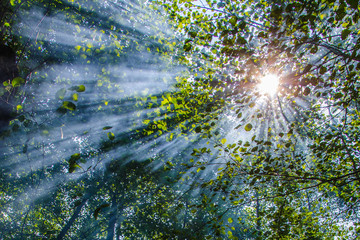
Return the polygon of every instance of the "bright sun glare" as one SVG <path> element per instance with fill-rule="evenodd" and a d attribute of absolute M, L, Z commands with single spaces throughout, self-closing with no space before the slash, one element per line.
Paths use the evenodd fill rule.
<path fill-rule="evenodd" d="M 276 93 L 278 89 L 279 81 L 279 77 L 273 74 L 267 74 L 260 79 L 260 83 L 258 84 L 258 88 L 261 93 L 263 94 L 267 94 L 271 96 L 274 96 Z"/>

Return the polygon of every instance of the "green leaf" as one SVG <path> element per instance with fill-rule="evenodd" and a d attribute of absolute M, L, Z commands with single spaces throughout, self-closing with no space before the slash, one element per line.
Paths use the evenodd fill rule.
<path fill-rule="evenodd" d="M 150 98 L 153 103 L 157 103 L 157 97 L 155 96 L 151 96 Z"/>
<path fill-rule="evenodd" d="M 322 74 L 324 74 L 327 70 L 327 68 L 323 66 L 321 66 L 320 69 L 319 73 Z"/>
<path fill-rule="evenodd" d="M 346 1 L 350 7 L 356 10 L 358 10 L 358 0 L 346 0 Z"/>
<path fill-rule="evenodd" d="M 201 131 L 201 127 L 199 126 L 195 128 L 195 132 L 198 133 L 202 132 Z"/>
<path fill-rule="evenodd" d="M 343 94 L 339 92 L 335 94 L 334 97 L 335 99 L 339 99 L 339 98 L 343 97 Z"/>
<path fill-rule="evenodd" d="M 57 99 L 63 100 L 65 96 L 66 92 L 66 89 L 64 88 L 62 88 L 56 92 L 55 97 Z"/>
<path fill-rule="evenodd" d="M 75 92 L 72 96 L 73 101 L 78 101 L 78 94 L 76 93 Z"/>
<path fill-rule="evenodd" d="M 233 219 L 232 218 L 228 218 L 228 223 L 232 223 L 233 221 Z"/>
<path fill-rule="evenodd" d="M 247 131 L 251 131 L 251 130 L 253 127 L 249 122 L 245 127 L 246 132 Z"/>
<path fill-rule="evenodd" d="M 80 92 L 84 92 L 85 90 L 85 86 L 83 85 L 79 85 L 77 90 L 75 91 Z"/>
<path fill-rule="evenodd" d="M 225 144 L 227 140 L 224 138 L 221 140 L 222 145 L 223 144 Z"/>
<path fill-rule="evenodd" d="M 114 133 L 110 132 L 108 132 L 107 135 L 110 140 L 114 140 L 115 138 L 115 137 Z"/>
<path fill-rule="evenodd" d="M 68 159 L 69 165 L 68 169 L 69 173 L 73 173 L 76 169 L 77 168 L 81 168 L 78 164 L 77 162 L 80 158 L 80 153 L 76 153 L 72 155 L 71 156 L 69 160 Z"/>
<path fill-rule="evenodd" d="M 251 137 L 251 141 L 254 141 L 256 139 L 256 135 L 253 135 L 252 139 Z"/>
<path fill-rule="evenodd" d="M 349 29 L 344 29 L 341 34 L 341 39 L 344 40 L 348 37 L 351 32 Z"/>
<path fill-rule="evenodd" d="M 13 87 L 17 87 L 24 83 L 26 81 L 24 79 L 20 77 L 17 77 L 12 80 L 12 85 Z"/>
<path fill-rule="evenodd" d="M 232 16 L 229 21 L 232 26 L 234 27 L 236 25 L 237 21 L 237 17 L 236 16 Z"/>
<path fill-rule="evenodd" d="M 84 92 L 86 89 L 84 85 L 77 85 L 79 86 L 74 86 L 69 88 L 69 90 L 71 90 L 79 92 Z"/>
<path fill-rule="evenodd" d="M 183 48 L 185 52 L 187 52 L 191 50 L 192 46 L 190 43 L 186 43 Z"/>
<path fill-rule="evenodd" d="M 110 204 L 103 204 L 101 205 L 94 211 L 93 215 L 96 220 L 97 220 L 99 213 L 102 209 L 110 206 Z"/>
<path fill-rule="evenodd" d="M 190 34 L 189 35 L 193 38 L 195 38 L 197 36 L 197 32 L 193 31 L 188 33 Z"/>
<path fill-rule="evenodd" d="M 63 108 L 67 109 L 71 111 L 74 111 L 76 109 L 76 105 L 73 103 L 69 101 L 64 101 L 62 107 Z"/>
<path fill-rule="evenodd" d="M 80 159 L 80 153 L 74 153 L 76 154 L 71 155 L 70 159 L 72 160 L 76 160 Z"/>
<path fill-rule="evenodd" d="M 303 94 L 306 96 L 310 94 L 310 88 L 308 87 L 307 86 L 304 90 Z"/>
<path fill-rule="evenodd" d="M 102 128 L 104 129 L 102 130 L 107 130 L 112 128 L 112 126 L 106 126 Z"/>
<path fill-rule="evenodd" d="M 71 164 L 73 165 L 69 165 L 68 171 L 70 172 L 68 173 L 73 173 L 76 169 L 77 168 L 82 168 L 77 164 Z"/>

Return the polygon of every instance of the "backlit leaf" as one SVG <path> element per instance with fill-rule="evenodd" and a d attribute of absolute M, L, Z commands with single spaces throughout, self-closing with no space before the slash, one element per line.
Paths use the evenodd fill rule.
<path fill-rule="evenodd" d="M 78 101 L 78 94 L 76 93 L 75 92 L 72 96 L 73 101 Z"/>
<path fill-rule="evenodd" d="M 115 137 L 114 133 L 110 132 L 108 132 L 107 135 L 110 140 L 114 140 L 115 138 Z"/>
<path fill-rule="evenodd" d="M 76 105 L 73 103 L 69 101 L 64 101 L 62 107 L 71 111 L 74 111 L 76 109 Z"/>
<path fill-rule="evenodd" d="M 237 17 L 236 16 L 232 16 L 229 21 L 232 26 L 234 27 L 236 25 L 237 21 Z"/>
<path fill-rule="evenodd" d="M 83 85 L 79 85 L 77 90 L 75 91 L 80 92 L 84 92 L 85 90 L 85 86 Z"/>
<path fill-rule="evenodd" d="M 248 131 L 249 131 L 253 128 L 252 124 L 248 123 L 245 127 L 245 130 Z"/>
<path fill-rule="evenodd" d="M 17 87 L 24 83 L 26 81 L 24 79 L 20 77 L 17 77 L 13 79 L 12 82 L 11 81 L 13 87 Z"/>

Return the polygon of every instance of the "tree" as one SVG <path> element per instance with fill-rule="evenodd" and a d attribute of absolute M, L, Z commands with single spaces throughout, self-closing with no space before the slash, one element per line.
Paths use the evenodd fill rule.
<path fill-rule="evenodd" d="M 255 236 L 276 239 L 291 238 L 302 239 L 328 236 L 356 236 L 359 230 L 357 217 L 358 201 L 357 190 L 359 186 L 357 148 L 354 144 L 358 138 L 356 131 L 359 58 L 359 36 L 356 31 L 359 16 L 358 1 L 305 1 L 160 1 L 168 12 L 174 26 L 185 36 L 183 62 L 189 65 L 194 76 L 203 80 L 198 85 L 204 88 L 208 87 L 211 95 L 221 94 L 235 111 L 240 123 L 235 127 L 238 131 L 254 133 L 252 137 L 226 144 L 226 139 L 218 139 L 215 148 L 224 153 L 215 160 L 225 166 L 218 170 L 218 179 L 205 182 L 201 186 L 221 195 L 240 208 L 245 205 L 256 208 L 257 227 Z M 281 76 L 277 98 L 263 97 L 256 87 L 262 75 L 272 73 Z M 201 151 L 195 149 L 203 168 L 210 167 L 215 159 L 207 155 L 207 150 Z M 342 224 L 334 224 L 334 217 Z M 195 166 L 191 163 L 187 167 L 191 169 Z"/>
<path fill-rule="evenodd" d="M 17 116 L 2 134 L 1 151 L 1 237 L 5 239 L 67 239 L 74 238 L 85 239 L 122 237 L 126 238 L 159 236 L 174 234 L 166 228 L 177 219 L 167 212 L 173 211 L 173 206 L 164 206 L 165 202 L 178 195 L 169 188 L 170 183 L 162 183 L 162 168 L 152 171 L 155 156 L 147 150 L 156 148 L 151 141 L 144 138 L 141 115 L 150 112 L 157 116 L 150 104 L 155 101 L 164 87 L 158 84 L 170 78 L 163 70 L 168 68 L 165 55 L 173 46 L 172 42 L 160 43 L 161 35 L 156 14 L 152 15 L 148 6 L 136 1 L 124 1 L 119 4 L 94 1 L 71 2 L 65 1 L 41 1 L 10 1 L 6 3 L 11 9 L 11 22 L 7 20 L 3 27 L 8 29 L 12 40 L 3 39 L 9 46 L 13 40 L 21 50 L 16 53 L 16 63 L 22 78 L 8 77 L 1 89 L 13 92 L 18 89 L 15 104 Z M 149 219 L 142 218 L 149 229 L 135 221 L 144 212 L 136 213 L 137 208 L 161 219 L 156 226 L 164 230 L 158 231 Z M 92 127 L 86 124 L 96 115 L 96 121 Z M 149 55 L 145 59 L 138 57 L 145 52 Z M 140 152 L 141 140 L 146 147 Z M 159 201 L 155 206 L 149 199 Z"/>
<path fill-rule="evenodd" d="M 9 78 L 4 85 L 5 91 L 17 92 L 14 104 L 17 115 L 2 134 L 1 217 L 2 239 L 31 239 L 35 238 L 52 239 L 134 238 L 198 238 L 210 234 L 206 224 L 215 213 L 208 213 L 206 208 L 190 212 L 190 206 L 200 200 L 176 188 L 179 175 L 163 171 L 173 167 L 171 160 L 178 161 L 177 157 L 165 152 L 163 145 L 178 135 L 182 137 L 188 133 L 191 118 L 202 121 L 201 117 L 191 111 L 195 108 L 219 107 L 210 101 L 207 93 L 198 98 L 199 90 L 193 90 L 183 77 L 173 87 L 173 76 L 167 72 L 178 72 L 172 53 L 177 41 L 173 36 L 164 36 L 162 19 L 145 4 L 135 1 L 124 1 L 118 4 L 93 1 L 71 2 L 72 1 L 8 1 L 12 20 L 6 23 L 11 41 L 4 39 L 7 45 L 16 45 L 16 64 L 21 78 Z M 158 130 L 168 132 L 179 126 L 183 130 L 173 134 L 158 134 Z"/>
<path fill-rule="evenodd" d="M 62 239 L 126 238 L 131 239 L 293 239 L 356 238 L 358 233 L 359 166 L 358 155 L 358 121 L 359 35 L 357 31 L 359 8 L 357 1 L 320 0 L 316 1 L 191 1 L 177 0 L 148 3 L 141 1 L 15 1 L 10 0 L 1 14 L 2 42 L 14 52 L 16 66 L 4 82 L 1 92 L 12 96 L 15 115 L 2 135 L 1 152 L 1 237 L 5 239 L 57 238 Z M 280 86 L 276 96 L 264 94 L 258 87 L 261 77 L 269 73 L 280 76 Z"/>

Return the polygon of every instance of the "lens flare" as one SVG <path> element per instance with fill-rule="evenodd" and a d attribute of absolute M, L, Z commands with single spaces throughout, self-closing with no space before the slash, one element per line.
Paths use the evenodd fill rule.
<path fill-rule="evenodd" d="M 279 78 L 277 75 L 271 74 L 267 74 L 260 79 L 260 83 L 258 84 L 258 88 L 261 93 L 265 95 L 266 94 L 272 96 L 274 96 L 277 92 L 279 84 Z"/>

